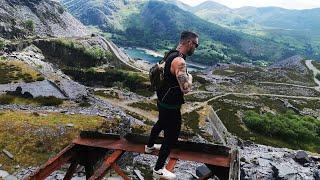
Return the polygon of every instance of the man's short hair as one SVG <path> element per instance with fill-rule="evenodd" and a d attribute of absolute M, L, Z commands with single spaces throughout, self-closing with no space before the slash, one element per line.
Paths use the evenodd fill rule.
<path fill-rule="evenodd" d="M 196 33 L 189 31 L 183 31 L 181 34 L 180 38 L 180 42 L 184 42 L 184 41 L 196 38 L 198 38 L 198 35 Z"/>

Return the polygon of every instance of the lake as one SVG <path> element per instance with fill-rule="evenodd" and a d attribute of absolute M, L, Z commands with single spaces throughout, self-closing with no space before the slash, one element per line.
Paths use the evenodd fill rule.
<path fill-rule="evenodd" d="M 154 64 L 161 60 L 163 57 L 163 55 L 157 52 L 150 50 L 142 48 L 134 47 L 121 47 L 121 49 L 133 59 L 141 59 L 151 64 Z M 205 69 L 206 67 L 199 65 L 197 65 L 187 62 L 188 70 L 191 71 L 197 71 Z"/>

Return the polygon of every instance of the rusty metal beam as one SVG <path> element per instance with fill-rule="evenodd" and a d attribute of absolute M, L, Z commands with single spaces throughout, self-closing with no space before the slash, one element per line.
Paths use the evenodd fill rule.
<path fill-rule="evenodd" d="M 126 175 L 116 163 L 114 163 L 110 166 L 125 180 L 129 180 L 128 176 Z"/>
<path fill-rule="evenodd" d="M 182 160 L 194 161 L 197 162 L 210 164 L 225 167 L 229 167 L 230 165 L 230 159 L 229 155 L 217 155 L 216 156 L 215 151 L 210 152 L 203 152 L 189 151 L 185 149 L 180 149 L 176 148 L 171 151 L 170 158 L 174 158 Z M 79 138 L 73 141 L 76 144 L 93 147 L 98 147 L 108 149 L 120 149 L 124 151 L 133 152 L 135 152 L 143 154 L 145 153 L 144 148 L 144 144 L 140 144 L 133 142 L 128 141 L 125 139 L 116 140 L 106 139 L 97 139 L 83 138 Z M 153 155 L 157 155 L 157 153 L 152 153 Z"/>
<path fill-rule="evenodd" d="M 111 155 L 106 158 L 105 159 L 103 163 L 94 173 L 89 179 L 90 180 L 98 180 L 102 179 L 110 168 L 112 164 L 116 162 L 116 160 L 118 160 L 124 152 L 125 151 L 119 150 L 115 150 Z"/>
<path fill-rule="evenodd" d="M 176 163 L 177 163 L 178 159 L 174 158 L 170 158 L 170 159 L 166 167 L 167 170 L 172 172 Z"/>
<path fill-rule="evenodd" d="M 73 144 L 71 144 L 64 149 L 56 156 L 48 160 L 48 162 L 28 177 L 25 179 L 32 180 L 39 180 L 44 179 L 50 175 L 53 172 L 57 170 L 64 164 L 68 162 L 72 157 L 75 152 L 74 153 L 75 145 Z"/>
<path fill-rule="evenodd" d="M 44 179 L 54 171 L 60 168 L 64 164 L 71 160 L 75 160 L 70 166 L 65 178 L 66 180 L 71 178 L 77 166 L 77 164 L 84 165 L 86 169 L 86 177 L 91 180 L 102 179 L 110 168 L 114 169 L 117 173 L 125 179 L 129 179 L 126 175 L 116 163 L 116 162 L 124 152 L 134 152 L 144 154 L 144 141 L 148 138 L 145 136 L 130 134 L 125 136 L 125 138 L 120 138 L 120 136 L 111 134 L 105 134 L 97 132 L 89 132 L 81 132 L 81 136 L 73 141 L 73 145 L 66 148 L 55 157 L 50 159 L 45 165 L 36 172 L 26 179 L 34 180 Z M 166 167 L 169 171 L 173 171 L 175 165 L 178 159 L 181 160 L 193 161 L 197 162 L 204 163 L 208 166 L 209 165 L 220 171 L 223 176 L 221 177 L 228 177 L 232 180 L 238 180 L 239 176 L 239 151 L 232 151 L 230 156 L 230 148 L 223 146 L 189 142 L 179 141 L 171 151 L 169 156 L 170 160 Z M 105 155 L 110 149 L 115 151 L 109 156 L 105 158 Z M 153 152 L 152 155 L 158 155 L 158 152 Z M 104 158 L 102 165 L 100 160 Z"/>
<path fill-rule="evenodd" d="M 230 158 L 230 165 L 229 176 L 229 180 L 240 180 L 240 162 L 239 151 L 238 149 L 234 149 L 231 151 Z"/>
<path fill-rule="evenodd" d="M 170 159 L 166 167 L 167 170 L 173 172 L 173 170 L 175 165 L 178 160 L 179 159 L 174 158 L 170 158 Z M 160 180 L 166 180 L 162 178 L 161 178 Z"/>
<path fill-rule="evenodd" d="M 75 172 L 78 165 L 78 163 L 74 161 L 75 162 L 72 162 L 68 169 L 68 170 L 63 180 L 72 180 L 70 179 L 74 176 L 73 175 Z"/>

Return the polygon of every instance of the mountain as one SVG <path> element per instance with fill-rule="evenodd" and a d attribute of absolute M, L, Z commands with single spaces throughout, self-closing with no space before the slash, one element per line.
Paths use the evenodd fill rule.
<path fill-rule="evenodd" d="M 210 22 L 215 23 L 221 26 L 228 27 L 238 27 L 236 28 L 242 27 L 253 26 L 254 24 L 243 17 L 234 12 L 234 10 L 223 5 L 215 2 L 213 1 L 206 1 L 196 6 L 189 9 L 189 11 L 202 18 Z"/>
<path fill-rule="evenodd" d="M 174 5 L 175 5 L 181 9 L 186 11 L 190 11 L 192 8 L 192 7 L 180 1 L 174 0 L 159 0 L 167 3 L 170 3 Z"/>
<path fill-rule="evenodd" d="M 234 12 L 245 18 L 249 20 L 257 23 L 265 27 L 280 29 L 289 29 L 299 31 L 303 31 L 313 33 L 319 35 L 320 33 L 318 30 L 320 27 L 320 8 L 301 10 L 293 10 L 285 9 L 277 7 L 264 7 L 260 8 L 252 7 L 242 7 L 234 10 Z"/>
<path fill-rule="evenodd" d="M 59 37 L 64 36 L 81 36 L 89 34 L 85 26 L 84 26 L 69 13 L 57 2 L 49 0 L 26 0 L 22 1 L 16 0 L 0 0 L 0 37 L 11 39 L 12 38 L 16 38 L 23 37 L 28 35 L 47 36 L 55 36 Z"/>
<path fill-rule="evenodd" d="M 197 6 L 194 7 L 189 11 L 210 22 L 218 24 L 224 27 L 243 32 L 251 35 L 255 35 L 268 40 L 283 44 L 289 48 L 298 49 L 305 56 L 312 58 L 319 59 L 320 45 L 320 34 L 318 30 L 320 26 L 320 13 L 319 9 L 296 10 L 292 10 L 276 7 L 263 7 L 259 8 L 255 7 L 244 7 L 236 9 L 231 9 L 218 3 L 211 1 L 207 1 Z"/>
<path fill-rule="evenodd" d="M 182 10 L 174 4 L 161 1 L 119 1 L 109 0 L 99 1 L 91 0 L 87 1 L 81 0 L 63 0 L 62 2 L 69 11 L 77 18 L 86 25 L 92 25 L 98 27 L 104 31 L 106 36 L 119 45 L 124 46 L 139 46 L 162 51 L 170 48 L 174 48 L 177 44 L 181 31 L 188 29 L 200 33 L 200 46 L 195 55 L 191 60 L 206 64 L 210 64 L 218 62 L 235 62 L 239 63 L 243 62 L 264 61 L 273 61 L 294 55 L 300 51 L 290 47 L 289 48 L 283 43 L 278 43 L 271 40 L 266 40 L 262 38 L 231 30 L 206 21 L 196 16 L 190 12 Z"/>
<path fill-rule="evenodd" d="M 318 30 L 320 26 L 320 8 L 301 10 L 296 10 L 286 9 L 278 7 L 243 7 L 235 9 L 232 9 L 220 4 L 213 1 L 206 1 L 192 8 L 189 10 L 198 16 L 211 22 L 216 23 L 223 25 L 232 26 L 233 24 L 226 24 L 232 20 L 235 21 L 244 21 L 244 24 L 256 24 L 266 28 L 280 29 L 289 30 L 306 31 L 319 34 Z M 234 24 L 239 26 L 240 24 Z"/>

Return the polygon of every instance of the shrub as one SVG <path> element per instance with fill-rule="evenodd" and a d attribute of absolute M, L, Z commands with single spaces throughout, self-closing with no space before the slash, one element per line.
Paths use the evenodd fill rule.
<path fill-rule="evenodd" d="M 106 51 L 99 47 L 95 46 L 95 47 L 85 49 L 84 53 L 94 59 L 102 59 L 106 57 Z"/>
<path fill-rule="evenodd" d="M 79 106 L 82 107 L 89 107 L 92 105 L 90 103 L 86 101 L 83 101 L 79 103 Z"/>
<path fill-rule="evenodd" d="M 0 104 L 3 105 L 11 104 L 14 100 L 14 96 L 8 95 L 0 95 Z"/>
<path fill-rule="evenodd" d="M 38 77 L 37 77 L 36 81 L 44 81 L 46 79 L 42 76 Z"/>
<path fill-rule="evenodd" d="M 25 27 L 28 31 L 33 32 L 34 32 L 35 26 L 33 21 L 32 20 L 28 20 L 24 22 L 24 29 Z"/>
<path fill-rule="evenodd" d="M 65 9 L 61 6 L 60 5 L 57 9 L 60 14 L 63 14 L 65 11 Z"/>
<path fill-rule="evenodd" d="M 316 77 L 320 82 L 320 74 L 319 72 L 316 76 Z"/>
<path fill-rule="evenodd" d="M 263 114 L 261 115 L 253 111 L 246 111 L 245 114 L 244 121 L 248 128 L 249 128 L 257 133 L 271 137 L 275 136 L 286 141 L 299 143 L 310 143 L 315 141 L 319 143 L 320 129 L 320 121 L 312 117 L 306 116 L 301 116 L 295 115 L 293 111 L 289 111 L 283 114 L 278 114 L 274 115 L 270 113 Z"/>
<path fill-rule="evenodd" d="M 57 106 L 62 104 L 63 102 L 63 100 L 55 97 L 54 96 L 44 97 L 41 96 L 34 99 L 41 105 L 44 106 Z"/>

